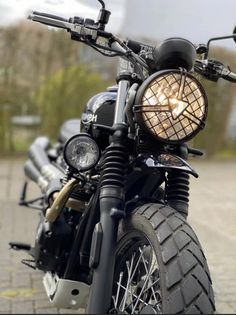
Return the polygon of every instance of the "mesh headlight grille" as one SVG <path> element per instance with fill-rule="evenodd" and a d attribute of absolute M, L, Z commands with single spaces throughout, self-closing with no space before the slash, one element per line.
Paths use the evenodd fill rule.
<path fill-rule="evenodd" d="M 207 111 L 207 100 L 205 92 L 200 83 L 191 75 L 183 71 L 177 70 L 170 70 L 159 73 L 156 73 L 144 82 L 139 91 L 136 100 L 136 104 L 134 110 L 138 123 L 142 126 L 155 137 L 167 142 L 181 142 L 186 141 L 193 137 L 200 129 L 204 128 Z"/>

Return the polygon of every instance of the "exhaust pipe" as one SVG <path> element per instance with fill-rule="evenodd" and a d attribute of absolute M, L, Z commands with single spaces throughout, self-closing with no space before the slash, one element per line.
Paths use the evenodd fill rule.
<path fill-rule="evenodd" d="M 44 137 L 38 137 L 31 146 L 29 150 L 29 155 L 30 159 L 26 162 L 24 167 L 25 175 L 39 186 L 41 190 L 45 195 L 47 199 L 52 201 L 51 207 L 47 208 L 46 213 L 46 219 L 50 222 L 54 222 L 60 214 L 65 206 L 71 207 L 79 212 L 83 211 L 84 204 L 77 200 L 70 197 L 71 193 L 75 187 L 78 183 L 78 180 L 74 179 L 70 180 L 62 189 L 60 179 L 64 177 L 64 173 L 51 164 L 46 152 L 50 145 L 48 138 Z"/>
<path fill-rule="evenodd" d="M 50 144 L 49 139 L 46 137 L 38 137 L 30 147 L 29 152 L 29 157 L 33 164 L 41 175 L 49 182 L 53 180 L 54 179 L 62 178 L 64 176 L 63 172 L 62 172 L 53 165 L 51 163 L 45 151 L 49 148 Z"/>
<path fill-rule="evenodd" d="M 24 167 L 24 171 L 26 176 L 38 185 L 41 190 L 41 191 L 45 193 L 49 184 L 49 183 L 39 172 L 37 168 L 36 168 L 31 160 L 29 160 L 25 163 Z"/>
<path fill-rule="evenodd" d="M 48 157 L 45 152 L 49 148 L 50 144 L 50 142 L 48 138 L 46 137 L 38 137 L 38 139 L 37 137 L 31 146 L 30 145 L 29 152 L 28 151 L 30 159 L 33 161 L 33 162 L 36 167 L 40 172 L 44 165 L 50 164 L 50 161 Z"/>

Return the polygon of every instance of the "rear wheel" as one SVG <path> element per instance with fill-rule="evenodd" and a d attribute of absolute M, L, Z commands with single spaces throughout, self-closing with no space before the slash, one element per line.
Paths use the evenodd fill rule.
<path fill-rule="evenodd" d="M 214 298 L 208 266 L 199 242 L 195 234 L 189 225 L 183 217 L 170 207 L 157 204 L 147 204 L 137 209 L 128 219 L 121 222 L 119 230 L 119 235 L 117 248 L 111 312 L 115 313 L 138 314 L 160 314 L 164 313 L 173 314 L 181 313 L 200 314 L 210 314 L 214 313 Z"/>

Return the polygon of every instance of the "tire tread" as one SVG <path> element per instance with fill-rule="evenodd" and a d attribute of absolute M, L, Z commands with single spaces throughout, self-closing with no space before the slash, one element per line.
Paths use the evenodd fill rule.
<path fill-rule="evenodd" d="M 154 204 L 150 204 L 146 207 L 143 206 L 137 209 L 136 213 L 141 215 L 148 219 L 155 231 L 157 237 L 160 244 L 162 256 L 162 260 L 165 270 L 165 280 L 166 284 L 167 300 L 165 312 L 170 314 L 175 313 L 198 314 L 211 314 L 215 312 L 214 297 L 210 275 L 205 256 L 197 237 L 191 228 L 183 217 L 173 209 L 164 205 Z"/>

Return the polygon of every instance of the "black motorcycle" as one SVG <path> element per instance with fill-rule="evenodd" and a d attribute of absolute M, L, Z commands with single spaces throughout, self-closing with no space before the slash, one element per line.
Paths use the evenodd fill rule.
<path fill-rule="evenodd" d="M 208 59 L 209 48 L 212 39 L 205 45 L 195 46 L 187 40 L 180 38 L 168 38 L 156 48 L 131 40 L 123 41 L 105 30 L 110 14 L 106 9 L 103 0 L 98 0 L 102 5 L 97 21 L 75 17 L 68 20 L 49 14 L 34 12 L 28 17 L 33 21 L 68 30 L 72 40 L 84 43 L 107 57 L 120 56 L 120 62 L 116 85 L 93 97 L 88 103 L 80 120 L 67 121 L 62 127 L 58 143 L 52 146 L 46 137 L 38 137 L 29 149 L 29 159 L 25 165 L 25 174 L 41 188 L 43 196 L 34 200 L 26 201 L 27 183 L 25 183 L 20 204 L 41 210 L 41 219 L 37 230 L 34 248 L 25 244 L 11 243 L 12 248 L 27 250 L 34 259 L 22 261 L 28 266 L 44 271 L 44 285 L 50 301 L 55 307 L 76 309 L 86 306 L 86 312 L 92 314 L 117 313 L 130 314 L 173 313 L 210 314 L 215 312 L 213 289 L 207 262 L 198 239 L 187 221 L 189 197 L 189 175 L 199 176 L 187 161 L 189 154 L 202 155 L 201 151 L 188 147 L 186 142 L 194 137 L 204 127 L 207 116 L 207 96 L 195 73 L 213 81 L 223 78 L 236 83 L 236 75 L 218 61 Z M 232 35 L 224 38 L 236 37 Z"/>

